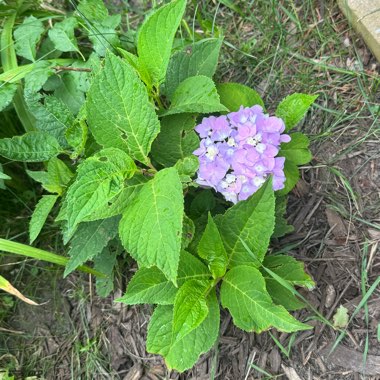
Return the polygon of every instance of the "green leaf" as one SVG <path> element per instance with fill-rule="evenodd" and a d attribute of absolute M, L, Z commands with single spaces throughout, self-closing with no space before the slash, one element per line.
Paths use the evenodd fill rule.
<path fill-rule="evenodd" d="M 48 134 L 43 132 L 29 132 L 21 136 L 15 136 L 12 138 L 8 138 L 0 139 L 0 155 L 11 160 L 29 162 L 39 162 L 47 160 L 58 155 L 62 151 L 56 139 Z"/>
<path fill-rule="evenodd" d="M 195 125 L 195 117 L 191 114 L 182 114 L 178 115 L 168 116 L 161 119 L 161 130 L 157 137 L 152 144 L 152 152 L 151 152 L 153 159 L 165 167 L 172 166 L 179 160 L 191 155 L 192 155 L 193 151 L 199 147 L 199 139 L 193 129 Z"/>
<path fill-rule="evenodd" d="M 23 23 L 16 28 L 14 32 L 15 48 L 17 55 L 21 56 L 31 61 L 35 61 L 36 55 L 36 47 L 45 29 L 41 20 L 38 19 L 33 16 L 29 16 L 24 19 Z"/>
<path fill-rule="evenodd" d="M 312 157 L 310 150 L 308 148 L 310 143 L 308 138 L 304 134 L 296 132 L 297 133 L 290 134 L 291 140 L 290 142 L 281 144 L 281 148 L 278 156 L 285 157 L 287 161 L 290 161 L 296 165 L 302 165 L 307 163 L 311 161 Z"/>
<path fill-rule="evenodd" d="M 287 200 L 287 198 L 283 196 L 276 196 L 275 203 L 275 226 L 273 234 L 272 233 L 272 238 L 279 238 L 293 231 L 294 231 L 294 228 L 291 224 L 290 226 L 284 216 L 286 212 Z"/>
<path fill-rule="evenodd" d="M 345 328 L 348 324 L 349 322 L 348 309 L 346 308 L 342 305 L 340 305 L 333 317 L 333 319 L 334 327 L 339 328 Z"/>
<path fill-rule="evenodd" d="M 300 178 L 300 175 L 299 170 L 296 164 L 295 165 L 292 161 L 286 160 L 285 159 L 284 170 L 284 174 L 286 179 L 285 181 L 285 185 L 283 189 L 277 191 L 276 194 L 280 196 L 283 196 L 289 193 L 294 187 L 297 183 Z"/>
<path fill-rule="evenodd" d="M 97 142 L 105 147 L 116 147 L 128 152 L 130 156 L 139 161 L 145 163 L 149 162 L 148 156 L 152 143 L 159 131 L 160 125 L 153 106 L 148 97 L 146 89 L 133 68 L 116 56 L 109 54 L 106 58 L 105 67 L 94 79 L 88 94 L 86 103 L 89 127 Z"/>
<path fill-rule="evenodd" d="M 141 174 L 135 174 L 132 178 L 125 181 L 125 188 L 116 196 L 100 208 L 95 211 L 84 219 L 87 221 L 103 219 L 122 214 L 128 205 L 139 193 L 144 184 L 148 181 L 148 178 Z"/>
<path fill-rule="evenodd" d="M 227 268 L 228 259 L 227 254 L 224 247 L 223 242 L 218 229 L 213 219 L 209 213 L 208 218 L 208 222 L 205 230 L 199 243 L 198 248 L 198 253 L 200 257 L 204 259 L 208 262 L 209 268 L 214 278 L 222 277 L 225 273 Z"/>
<path fill-rule="evenodd" d="M 296 93 L 286 97 L 278 106 L 276 112 L 276 116 L 281 118 L 285 121 L 286 131 L 287 131 L 295 127 L 303 118 L 313 103 L 317 99 L 318 95 L 311 95 Z"/>
<path fill-rule="evenodd" d="M 126 294 L 122 297 L 116 300 L 116 301 L 125 303 L 129 305 L 149 303 L 150 304 L 159 304 L 164 305 L 173 304 L 175 295 L 178 289 L 174 286 L 158 268 L 154 267 L 148 268 L 140 268 L 133 277 L 128 284 Z"/>
<path fill-rule="evenodd" d="M 303 286 L 312 289 L 315 285 L 311 278 L 304 271 L 304 267 L 302 263 L 289 256 L 277 255 L 279 256 L 267 256 L 263 264 L 265 268 L 261 270 L 266 281 L 266 287 L 274 303 L 284 306 L 288 310 L 297 310 L 306 306 L 295 295 L 294 285 Z M 268 277 L 266 270 L 269 270 L 272 275 L 273 273 L 276 277 Z M 276 280 L 279 277 L 281 281 Z"/>
<path fill-rule="evenodd" d="M 30 244 L 32 244 L 38 236 L 42 228 L 58 197 L 58 195 L 44 195 L 39 201 L 32 215 L 29 226 L 29 230 Z"/>
<path fill-rule="evenodd" d="M 36 181 L 41 183 L 43 188 L 52 193 L 57 193 L 58 195 L 62 195 L 73 176 L 73 174 L 63 161 L 55 157 L 54 157 L 48 161 L 47 172 L 43 171 L 32 171 L 26 170 L 29 176 Z"/>
<path fill-rule="evenodd" d="M 83 153 L 87 141 L 88 135 L 88 128 L 86 122 L 79 116 L 72 125 L 68 127 L 65 133 L 65 138 L 68 144 L 72 147 L 74 151 L 70 156 L 73 159 L 75 159 Z"/>
<path fill-rule="evenodd" d="M 198 218 L 205 214 L 206 214 L 214 209 L 216 204 L 214 195 L 213 194 L 212 190 L 207 189 L 203 189 L 198 193 L 197 193 L 190 205 L 190 216 L 194 219 Z"/>
<path fill-rule="evenodd" d="M 183 210 L 184 209 L 182 187 L 177 171 L 173 168 L 164 169 L 157 173 L 153 179 L 145 184 L 140 191 L 139 195 L 125 210 L 120 226 L 119 234 L 122 242 L 127 251 L 142 265 L 148 267 L 156 265 L 169 279 L 175 283 L 177 274 L 181 245 Z"/>
<path fill-rule="evenodd" d="M 84 220 L 90 215 L 107 204 L 110 200 L 121 192 L 124 187 L 124 180 L 132 177 L 136 170 L 135 164 L 131 158 L 121 150 L 113 148 L 107 148 L 88 158 L 78 168 L 77 178 L 68 190 L 65 202 L 67 203 L 67 227 L 69 231 L 74 229 L 78 223 Z"/>
<path fill-rule="evenodd" d="M 0 83 L 0 112 L 6 108 L 12 101 L 13 97 L 16 92 L 17 88 L 17 84 L 11 83 Z"/>
<path fill-rule="evenodd" d="M 264 108 L 264 103 L 259 94 L 254 90 L 244 85 L 237 83 L 221 83 L 216 86 L 220 97 L 220 101 L 229 111 L 233 111 L 235 112 L 239 110 L 241 106 L 247 107 L 251 107 L 255 105 L 259 105 Z"/>
<path fill-rule="evenodd" d="M 128 51 L 121 48 L 116 49 L 118 50 L 118 51 L 121 55 L 132 67 L 138 71 L 138 58 L 135 54 L 131 53 Z"/>
<path fill-rule="evenodd" d="M 148 352 L 164 356 L 166 364 L 170 369 L 172 368 L 182 372 L 192 367 L 196 362 L 200 355 L 210 350 L 218 337 L 220 321 L 220 314 L 219 305 L 216 296 L 215 291 L 212 291 L 207 298 L 207 304 L 209 313 L 205 320 L 195 329 L 182 339 L 175 341 L 173 339 L 173 306 L 158 306 L 155 310 L 152 316 L 148 327 L 147 348 Z"/>
<path fill-rule="evenodd" d="M 38 130 L 47 133 L 58 140 L 62 146 L 66 146 L 67 144 L 65 137 L 65 132 L 74 124 L 74 116 L 64 103 L 54 96 L 46 96 L 44 97 L 38 93 L 25 90 L 24 94 L 26 103 L 30 112 L 36 118 L 35 126 Z"/>
<path fill-rule="evenodd" d="M 166 277 L 158 268 L 154 267 L 148 268 L 140 268 L 133 277 L 128 284 L 127 290 L 125 295 L 115 301 L 130 305 L 147 303 L 165 305 L 174 304 L 175 296 L 178 290 Z M 186 251 L 182 251 L 180 257 L 177 282 L 180 287 L 184 282 L 192 279 L 201 280 L 210 280 L 210 274 L 205 265 L 198 259 Z"/>
<path fill-rule="evenodd" d="M 289 311 L 293 311 L 298 310 L 303 308 L 307 305 L 297 298 L 291 291 L 280 284 L 279 282 L 272 278 L 265 278 L 266 288 L 269 294 L 273 301 L 277 305 L 282 305 L 285 309 Z"/>
<path fill-rule="evenodd" d="M 169 110 L 165 111 L 163 115 L 169 115 L 181 113 L 210 113 L 227 111 L 229 110 L 220 103 L 219 96 L 214 83 L 211 79 L 205 76 L 194 76 L 184 80 L 177 88 L 172 98 L 172 102 Z"/>
<path fill-rule="evenodd" d="M 73 73 L 69 72 L 60 76 L 60 86 L 55 89 L 54 93 L 55 97 L 59 99 L 71 112 L 72 114 L 77 115 L 85 101 L 85 96 L 83 91 L 79 88 L 78 83 L 79 78 Z"/>
<path fill-rule="evenodd" d="M 211 285 L 211 281 L 199 280 L 187 280 L 180 288 L 175 297 L 173 313 L 173 330 L 172 341 L 174 342 L 182 340 L 187 335 L 201 324 L 205 319 L 209 313 L 206 297 Z"/>
<path fill-rule="evenodd" d="M 291 284 L 305 287 L 309 289 L 314 289 L 315 284 L 309 275 L 305 273 L 304 267 L 303 263 L 298 261 L 291 256 L 279 255 L 272 255 L 266 257 L 263 263 L 263 265 Z"/>
<path fill-rule="evenodd" d="M 218 222 L 219 231 L 224 243 L 229 259 L 229 267 L 233 267 L 237 265 L 258 263 L 262 262 L 268 248 L 270 238 L 274 229 L 275 215 L 275 199 L 272 187 L 272 181 L 269 180 L 255 193 L 247 200 L 239 202 L 228 210 Z M 251 257 L 242 243 L 241 239 L 246 243 L 255 255 L 255 257 Z"/>
<path fill-rule="evenodd" d="M 108 15 L 108 11 L 104 4 L 105 3 L 101 0 L 81 0 L 77 7 L 77 10 L 79 13 L 83 18 L 93 22 L 100 22 L 104 20 Z"/>
<path fill-rule="evenodd" d="M 234 324 L 238 327 L 246 331 L 253 331 L 259 333 L 273 327 L 281 331 L 288 332 L 310 329 L 312 327 L 299 322 L 293 318 L 283 306 L 274 305 L 266 289 L 264 279 L 259 270 L 250 266 L 242 265 L 233 268 L 224 277 L 221 289 L 221 302 L 224 308 L 228 308 L 233 318 Z"/>
<path fill-rule="evenodd" d="M 4 181 L 5 180 L 11 180 L 12 178 L 3 172 L 3 167 L 0 162 L 0 188 L 1 190 L 5 190 L 6 188 Z"/>
<path fill-rule="evenodd" d="M 195 226 L 193 221 L 184 214 L 183 221 L 183 227 L 182 236 L 181 249 L 186 249 L 194 238 L 195 230 Z M 1 172 L 0 175 L 1 177 Z"/>
<path fill-rule="evenodd" d="M 100 57 L 104 57 L 109 49 L 110 48 L 117 48 L 120 44 L 119 38 L 115 30 L 119 25 L 121 21 L 121 14 L 116 14 L 109 16 L 100 23 L 95 24 L 91 29 L 89 36 L 90 41 L 93 43 L 93 49 Z"/>
<path fill-rule="evenodd" d="M 104 248 L 108 245 L 109 241 L 115 237 L 117 233 L 119 218 L 115 217 L 98 221 L 80 224 L 75 234 L 70 243 L 70 249 L 68 253 L 70 257 L 70 259 L 66 266 L 64 274 L 65 277 L 79 266 L 85 262 L 92 259 L 93 257 L 102 252 Z"/>
<path fill-rule="evenodd" d="M 146 18 L 138 33 L 137 50 L 139 58 L 139 71 L 145 72 L 149 79 L 150 83 L 157 87 L 165 78 L 166 72 L 170 57 L 174 37 L 185 10 L 186 0 L 176 0 L 158 9 Z"/>
<path fill-rule="evenodd" d="M 55 23 L 53 28 L 48 31 L 49 37 L 53 43 L 55 48 L 63 52 L 67 52 L 74 51 L 79 52 L 77 43 L 74 32 L 74 29 L 78 26 L 76 18 L 72 17 L 68 17 L 61 22 Z"/>
<path fill-rule="evenodd" d="M 211 38 L 209 39 L 204 39 L 191 45 L 187 45 L 183 50 L 175 53 L 170 59 L 166 75 L 165 86 L 165 94 L 171 99 L 176 89 L 182 81 L 190 77 L 202 75 L 212 78 L 216 70 L 222 39 Z"/>
<path fill-rule="evenodd" d="M 117 252 L 113 251 L 109 247 L 105 247 L 101 252 L 94 257 L 94 269 L 104 274 L 105 278 L 99 277 L 96 278 L 96 293 L 101 297 L 106 297 L 113 291 L 114 285 L 114 277 L 113 273 L 117 258 Z"/>
<path fill-rule="evenodd" d="M 25 75 L 25 91 L 27 95 L 34 95 L 33 98 L 37 97 L 35 93 L 39 91 L 42 88 L 49 78 L 51 76 L 54 74 L 54 70 L 52 68 L 52 64 L 47 61 L 40 61 L 33 64 L 33 69 Z"/>

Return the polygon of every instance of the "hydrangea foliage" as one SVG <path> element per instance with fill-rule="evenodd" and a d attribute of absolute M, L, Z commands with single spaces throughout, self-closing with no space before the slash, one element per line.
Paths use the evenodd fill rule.
<path fill-rule="evenodd" d="M 236 203 L 241 200 L 245 200 L 259 189 L 266 180 L 269 175 L 273 175 L 273 190 L 283 189 L 285 180 L 284 167 L 285 157 L 278 157 L 281 143 L 288 143 L 292 138 L 288 135 L 283 133 L 285 129 L 285 124 L 281 118 L 265 114 L 261 106 L 256 105 L 252 107 L 240 107 L 239 111 L 216 117 L 212 116 L 204 118 L 201 123 L 195 129 L 201 138 L 200 147 L 193 153 L 199 157 L 200 164 L 196 182 L 202 186 L 211 187 L 222 194 L 226 200 Z"/>
<path fill-rule="evenodd" d="M 309 139 L 300 131 L 292 131 L 307 113 L 317 96 L 296 93 L 289 95 L 278 105 L 274 117 L 264 113 L 264 102 L 256 91 L 240 83 L 215 83 L 213 79 L 223 37 L 201 39 L 198 32 L 189 39 L 177 32 L 188 0 L 173 0 L 152 10 L 130 42 L 121 44 L 120 15 L 110 15 L 102 0 L 78 0 L 78 10 L 62 20 L 44 14 L 42 19 L 33 18 L 28 10 L 25 20 L 39 26 L 29 30 L 27 38 L 19 38 L 26 29 L 21 17 L 28 7 L 15 9 L 5 18 L 0 40 L 15 41 L 9 44 L 0 79 L 0 111 L 13 114 L 0 120 L 12 120 L 16 110 L 26 133 L 13 135 L 9 127 L 0 143 L 0 191 L 6 191 L 13 180 L 11 169 L 19 170 L 18 160 L 39 170 L 26 171 L 46 192 L 36 206 L 30 221 L 30 242 L 47 237 L 46 231 L 39 237 L 45 222 L 53 217 L 60 227 L 64 245 L 68 244 L 68 259 L 0 238 L 0 249 L 15 253 L 30 252 L 51 262 L 66 264 L 64 276 L 77 269 L 97 275 L 96 290 L 101 297 L 109 294 L 114 287 L 113 267 L 120 267 L 117 272 L 131 273 L 129 257 L 135 259 L 136 272 L 128 282 L 126 294 L 117 301 L 130 305 L 146 303 L 156 305 L 148 326 L 147 351 L 164 357 L 168 367 L 181 371 L 191 368 L 201 355 L 213 347 L 220 333 L 220 305 L 229 311 L 235 325 L 249 332 L 259 332 L 272 328 L 288 333 L 313 327 L 296 320 L 289 312 L 304 306 L 296 297 L 294 286 L 313 287 L 313 281 L 304 271 L 302 264 L 285 255 L 267 255 L 271 238 L 278 238 L 293 230 L 285 218 L 287 194 L 293 189 L 300 177 L 298 166 L 310 162 Z M 90 41 L 93 51 L 90 56 L 88 47 L 82 52 L 76 37 Z M 56 59 L 43 59 L 51 47 L 55 48 Z M 89 260 L 93 261 L 94 268 L 82 266 Z M 14 68 L 16 54 L 23 59 Z M 198 126 L 196 114 L 204 118 Z M 42 33 L 47 26 L 50 33 Z"/>

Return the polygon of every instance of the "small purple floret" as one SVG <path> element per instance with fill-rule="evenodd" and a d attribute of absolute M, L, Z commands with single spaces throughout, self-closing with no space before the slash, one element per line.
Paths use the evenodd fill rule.
<path fill-rule="evenodd" d="M 211 116 L 203 119 L 201 123 L 194 128 L 201 138 L 200 146 L 194 153 L 199 159 L 200 165 L 196 182 L 204 187 L 210 187 L 223 194 L 226 200 L 236 203 L 241 200 L 245 200 L 261 187 L 269 175 L 273 175 L 273 190 L 283 189 L 285 180 L 284 169 L 285 157 L 276 157 L 280 149 L 280 143 L 288 143 L 291 139 L 289 135 L 283 134 L 285 127 L 283 120 L 277 117 L 264 114 L 262 107 L 256 105 L 250 108 L 241 106 L 239 112 L 232 112 L 224 116 Z"/>

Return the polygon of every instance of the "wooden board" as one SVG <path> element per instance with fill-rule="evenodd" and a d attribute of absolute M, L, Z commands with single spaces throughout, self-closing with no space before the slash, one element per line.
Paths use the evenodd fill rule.
<path fill-rule="evenodd" d="M 342 11 L 355 29 L 360 34 L 379 62 L 380 62 L 380 0 L 338 0 L 338 3 Z"/>

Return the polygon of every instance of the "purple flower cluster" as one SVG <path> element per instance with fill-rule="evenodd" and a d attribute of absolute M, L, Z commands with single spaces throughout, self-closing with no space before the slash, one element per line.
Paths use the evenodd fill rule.
<path fill-rule="evenodd" d="M 194 153 L 199 159 L 200 165 L 196 182 L 202 186 L 211 187 L 223 194 L 226 200 L 236 203 L 241 200 L 245 200 L 259 189 L 269 175 L 273 175 L 273 190 L 283 189 L 285 180 L 284 171 L 285 157 L 276 157 L 281 143 L 290 142 L 290 136 L 282 133 L 286 129 L 282 119 L 264 114 L 262 107 L 257 105 L 249 108 L 241 107 L 239 111 L 230 113 L 219 117 L 211 116 L 203 119 L 201 123 L 195 129 L 201 138 L 200 146 Z"/>

